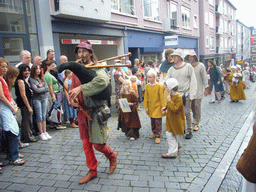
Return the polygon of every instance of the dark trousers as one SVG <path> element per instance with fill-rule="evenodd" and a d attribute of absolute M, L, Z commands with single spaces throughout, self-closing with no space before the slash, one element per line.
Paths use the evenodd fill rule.
<path fill-rule="evenodd" d="M 153 134 L 157 135 L 156 136 L 156 138 L 161 138 L 162 126 L 162 118 L 151 118 L 151 126 Z"/>
<path fill-rule="evenodd" d="M 18 159 L 19 157 L 19 137 L 15 135 L 10 131 L 5 131 L 5 135 L 7 146 L 7 157 L 10 161 L 14 161 Z"/>
<path fill-rule="evenodd" d="M 32 127 L 32 114 L 30 114 L 26 106 L 25 106 L 21 107 L 22 122 L 21 129 L 21 141 L 24 142 L 32 142 L 36 140 L 32 133 L 31 129 Z"/>

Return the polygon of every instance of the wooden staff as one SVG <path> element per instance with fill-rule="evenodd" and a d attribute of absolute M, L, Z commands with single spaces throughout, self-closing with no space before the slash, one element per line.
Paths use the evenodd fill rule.
<path fill-rule="evenodd" d="M 98 61 L 98 63 L 100 63 L 112 60 L 121 58 L 122 57 L 126 57 L 126 56 L 130 57 L 133 55 L 131 54 L 133 53 L 129 52 L 126 54 L 122 55 L 113 57 Z M 82 58 L 78 59 L 77 58 L 76 62 L 79 63 L 84 59 Z M 91 64 L 87 64 L 87 69 L 88 67 L 88 66 L 92 66 L 95 64 L 93 63 Z M 94 68 L 98 68 L 100 67 L 96 67 Z"/>
<path fill-rule="evenodd" d="M 127 64 L 123 65 L 121 64 L 117 64 L 115 65 L 100 65 L 96 66 L 90 65 L 91 66 L 86 66 L 87 69 L 98 68 L 103 68 L 118 67 L 131 67 L 131 64 Z"/>
<path fill-rule="evenodd" d="M 126 54 L 122 55 L 113 57 L 98 61 L 98 63 L 106 62 L 107 61 L 121 58 L 122 57 L 126 57 L 126 56 L 130 57 L 133 55 L 131 54 L 133 53 L 129 52 Z"/>

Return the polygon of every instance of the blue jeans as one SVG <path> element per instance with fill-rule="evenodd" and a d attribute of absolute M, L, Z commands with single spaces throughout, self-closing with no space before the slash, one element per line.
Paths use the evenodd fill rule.
<path fill-rule="evenodd" d="M 41 98 L 43 99 L 39 99 L 33 100 L 33 103 L 35 111 L 36 118 L 36 122 L 39 122 L 46 121 L 46 114 L 47 106 L 48 98 Z"/>
<path fill-rule="evenodd" d="M 7 143 L 7 156 L 9 161 L 14 161 L 18 159 L 19 159 L 19 136 L 14 135 L 11 131 L 5 131 L 5 135 Z"/>

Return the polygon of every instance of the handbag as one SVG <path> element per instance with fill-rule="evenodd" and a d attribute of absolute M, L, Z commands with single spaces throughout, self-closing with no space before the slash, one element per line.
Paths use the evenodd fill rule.
<path fill-rule="evenodd" d="M 182 96 L 183 105 L 185 106 L 186 102 L 186 99 L 185 92 Z"/>
<path fill-rule="evenodd" d="M 62 118 L 61 117 L 63 113 L 61 103 L 60 103 L 56 101 L 55 101 L 52 106 L 48 113 L 49 117 L 48 117 L 50 121 L 55 122 L 53 123 L 58 123 L 58 124 L 62 122 Z"/>
<path fill-rule="evenodd" d="M 107 123 L 108 120 L 111 116 L 111 112 L 109 108 L 105 103 L 104 105 L 96 110 L 97 116 L 98 114 L 98 119 L 101 124 L 103 124 Z"/>
<path fill-rule="evenodd" d="M 256 123 L 254 123 L 253 129 L 253 134 L 249 142 L 247 147 L 244 152 L 239 159 L 236 166 L 237 170 L 241 173 L 246 180 L 252 183 L 256 183 Z"/>

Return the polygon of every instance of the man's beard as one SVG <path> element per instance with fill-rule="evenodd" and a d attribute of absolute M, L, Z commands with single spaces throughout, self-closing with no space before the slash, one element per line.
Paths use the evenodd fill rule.
<path fill-rule="evenodd" d="M 79 58 L 81 59 L 81 63 L 84 64 L 88 64 L 90 62 L 90 58 L 88 57 L 81 57 L 83 58 Z"/>

